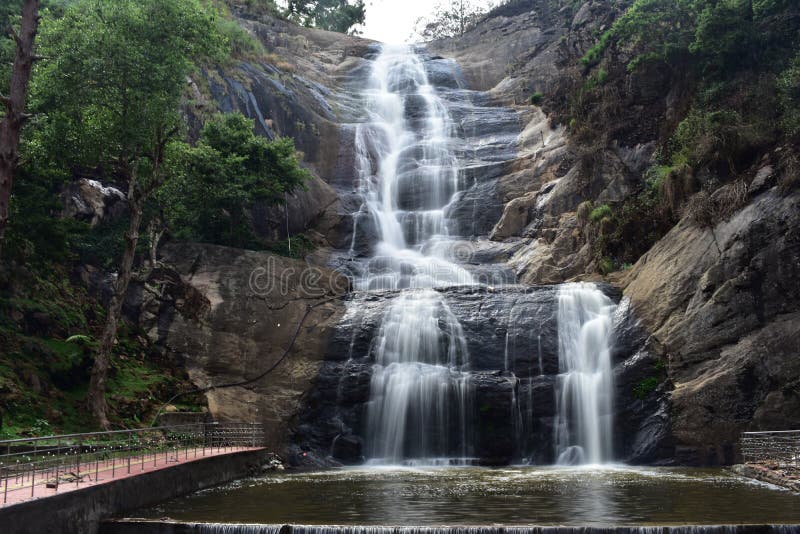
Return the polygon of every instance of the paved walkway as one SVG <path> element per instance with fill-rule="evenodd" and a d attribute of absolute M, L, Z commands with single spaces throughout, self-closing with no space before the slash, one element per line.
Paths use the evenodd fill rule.
<path fill-rule="evenodd" d="M 30 474 L 14 477 L 0 479 L 0 507 L 7 506 L 108 483 L 114 481 L 197 461 L 201 461 L 205 458 L 236 454 L 242 452 L 264 450 L 258 447 L 225 447 L 221 448 L 191 448 L 152 453 L 130 457 L 114 458 L 93 461 L 70 467 L 65 475 L 63 465 L 57 483 L 55 470 L 43 473 L 37 471 L 32 483 Z"/>

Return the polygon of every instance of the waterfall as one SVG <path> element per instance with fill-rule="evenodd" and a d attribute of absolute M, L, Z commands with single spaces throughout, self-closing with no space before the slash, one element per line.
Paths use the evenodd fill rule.
<path fill-rule="evenodd" d="M 556 453 L 559 464 L 599 464 L 612 460 L 612 414 L 614 389 L 611 356 L 612 328 L 615 304 L 592 283 L 563 284 L 558 290 L 558 326 L 559 372 L 556 384 L 556 394 L 557 416 L 555 438 Z"/>
<path fill-rule="evenodd" d="M 455 455 L 462 458 L 467 457 L 466 420 L 469 396 L 468 372 L 460 370 L 466 367 L 468 356 L 464 336 L 458 321 L 437 293 L 431 290 L 406 292 L 398 297 L 386 313 L 379 333 L 374 341 L 376 361 L 371 382 L 371 397 L 367 425 L 369 430 L 367 454 L 378 463 L 397 463 L 409 458 L 435 459 Z"/>
<path fill-rule="evenodd" d="M 353 243 L 369 242 L 369 254 L 356 262 L 354 288 L 382 301 L 381 315 L 368 348 L 371 370 L 368 399 L 363 415 L 364 456 L 372 464 L 417 464 L 468 463 L 476 451 L 486 451 L 486 442 L 470 428 L 499 428 L 486 414 L 506 400 L 486 400 L 486 375 L 477 375 L 487 367 L 476 363 L 483 353 L 471 360 L 462 326 L 444 296 L 450 286 L 480 286 L 463 264 L 463 238 L 457 235 L 463 215 L 450 217 L 466 188 L 459 167 L 465 146 L 451 113 L 486 113 L 466 102 L 464 92 L 437 90 L 429 80 L 425 58 L 408 46 L 383 46 L 373 58 L 363 92 L 365 120 L 355 126 L 355 146 L 358 192 L 363 204 L 355 218 Z M 555 381 L 555 451 L 560 463 L 600 463 L 611 459 L 612 378 L 610 352 L 612 301 L 591 284 L 567 284 L 558 290 L 558 330 L 559 374 Z M 509 432 L 513 433 L 518 458 L 528 457 L 535 437 L 530 435 L 538 425 L 532 390 L 547 388 L 540 325 L 531 324 L 514 309 L 508 309 L 506 334 L 496 349 L 503 350 L 502 371 L 514 378 L 518 372 L 526 377 L 508 390 Z M 530 356 L 518 354 L 532 328 L 537 332 Z M 519 321 L 529 325 L 523 330 L 509 327 Z M 523 368 L 516 365 L 521 357 L 531 362 Z M 526 395 L 517 395 L 520 387 L 526 388 Z"/>
<path fill-rule="evenodd" d="M 377 290 L 438 287 L 459 284 L 472 284 L 472 276 L 448 257 L 448 249 L 439 243 L 448 238 L 447 208 L 458 191 L 459 179 L 458 164 L 453 149 L 454 126 L 445 103 L 428 80 L 423 61 L 409 46 L 384 46 L 372 66 L 365 93 L 368 120 L 358 125 L 355 140 L 360 194 L 364 201 L 364 208 L 379 233 L 374 255 L 368 262 L 366 271 L 357 284 L 359 290 Z"/>
<path fill-rule="evenodd" d="M 373 222 L 379 240 L 355 287 L 362 291 L 402 290 L 386 311 L 370 352 L 374 362 L 367 413 L 366 452 L 372 463 L 397 463 L 413 461 L 441 462 L 443 458 L 464 458 L 468 455 L 467 416 L 471 400 L 466 343 L 460 324 L 435 288 L 474 283 L 471 275 L 449 257 L 447 209 L 459 189 L 459 171 L 453 148 L 454 125 L 444 101 L 430 83 L 422 60 L 409 46 L 384 46 L 373 62 L 365 94 L 368 120 L 357 127 L 355 140 L 362 209 Z"/>

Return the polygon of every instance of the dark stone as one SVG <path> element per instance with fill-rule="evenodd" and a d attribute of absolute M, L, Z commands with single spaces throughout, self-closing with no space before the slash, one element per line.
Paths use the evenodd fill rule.
<path fill-rule="evenodd" d="M 514 441 L 513 414 L 513 401 L 517 380 L 511 373 L 491 372 L 479 372 L 472 376 L 471 383 L 474 389 L 476 413 L 473 431 L 475 435 L 475 448 L 474 453 L 482 465 L 506 465 L 513 459 L 515 446 Z"/>
<path fill-rule="evenodd" d="M 333 457 L 345 463 L 354 464 L 364 462 L 363 449 L 363 441 L 358 436 L 340 436 L 333 439 L 332 452 Z"/>

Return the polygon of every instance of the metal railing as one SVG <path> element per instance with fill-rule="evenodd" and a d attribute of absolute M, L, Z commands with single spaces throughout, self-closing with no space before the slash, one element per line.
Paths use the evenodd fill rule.
<path fill-rule="evenodd" d="M 788 467 L 800 469 L 800 430 L 786 431 L 746 432 L 742 434 L 740 445 L 744 463 L 772 464 L 782 467 Z"/>
<path fill-rule="evenodd" d="M 57 492 L 61 486 L 80 487 L 81 483 L 109 480 L 202 457 L 238 450 L 261 447 L 264 442 L 263 425 L 256 423 L 200 423 L 184 425 L 15 439 L 0 441 L 0 506 L 38 496 L 45 488 Z"/>

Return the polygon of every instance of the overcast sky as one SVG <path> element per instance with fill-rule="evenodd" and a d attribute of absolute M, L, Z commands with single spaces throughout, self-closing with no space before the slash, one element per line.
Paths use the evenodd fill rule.
<path fill-rule="evenodd" d="M 419 18 L 430 14 L 436 4 L 436 0 L 367 0 L 366 18 L 362 36 L 367 38 L 389 43 L 400 43 L 407 42 L 412 34 L 415 22 Z M 474 3 L 491 4 L 491 0 L 479 0 Z"/>

